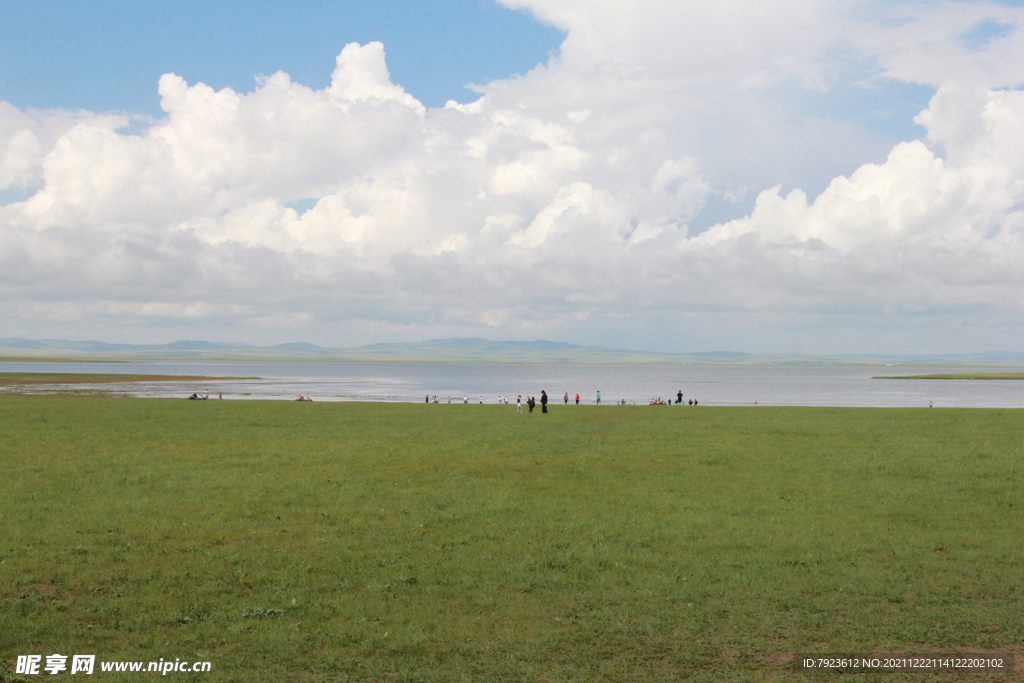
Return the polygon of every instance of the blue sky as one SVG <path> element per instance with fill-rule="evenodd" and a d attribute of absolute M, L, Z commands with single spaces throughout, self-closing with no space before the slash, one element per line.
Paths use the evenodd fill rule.
<path fill-rule="evenodd" d="M 562 42 L 563 32 L 535 21 L 528 13 L 510 10 L 487 0 L 443 0 L 427 3 L 393 0 L 335 2 L 300 0 L 293 2 L 155 2 L 151 0 L 70 2 L 43 0 L 36 2 L 4 2 L 0 34 L 0 98 L 20 107 L 117 110 L 160 116 L 156 82 L 163 73 L 174 72 L 192 83 L 201 81 L 215 88 L 252 89 L 255 75 L 286 71 L 298 82 L 320 89 L 329 83 L 334 58 L 346 43 L 380 41 L 385 45 L 391 77 L 429 107 L 442 107 L 449 98 L 463 102 L 477 97 L 463 86 L 525 72 L 546 61 Z"/>
<path fill-rule="evenodd" d="M 428 3 L 392 2 L 4 2 L 0 48 L 0 335 L 155 343 L 186 337 L 260 344 L 307 341 L 329 346 L 461 336 L 562 341 L 664 351 L 738 350 L 828 353 L 907 353 L 1024 350 L 1024 91 L 1024 10 L 1019 2 L 954 1 L 939 3 L 819 0 L 684 2 L 676 0 L 481 0 Z"/>
<path fill-rule="evenodd" d="M 258 77 L 285 70 L 295 82 L 319 89 L 329 84 L 334 57 L 346 43 L 380 41 L 385 47 L 391 79 L 429 108 L 442 108 L 447 101 L 471 102 L 480 96 L 468 87 L 523 74 L 557 54 L 566 33 L 524 10 L 514 10 L 489 0 L 445 0 L 433 3 L 392 0 L 332 2 L 135 2 L 104 0 L 83 3 L 47 1 L 10 3 L 0 30 L 0 58 L 6 66 L 0 77 L 0 98 L 21 108 L 115 111 L 162 117 L 156 84 L 162 74 L 172 72 L 193 84 L 201 81 L 217 90 L 252 91 Z M 817 160 L 828 169 L 806 169 L 800 160 L 791 160 L 775 179 L 787 190 L 800 187 L 815 195 L 824 189 L 834 175 L 851 171 L 864 160 L 881 160 L 891 143 L 922 137 L 925 131 L 912 120 L 934 94 L 935 87 L 884 79 L 866 88 L 861 82 L 871 72 L 872 64 L 852 62 L 828 91 L 799 90 L 792 94 L 793 117 L 806 114 L 850 122 L 877 133 L 874 157 Z M 754 196 L 739 202 L 711 200 L 690 225 L 696 231 L 750 212 Z M 980 43 L 1003 29 L 991 21 L 971 32 L 971 41 Z"/>

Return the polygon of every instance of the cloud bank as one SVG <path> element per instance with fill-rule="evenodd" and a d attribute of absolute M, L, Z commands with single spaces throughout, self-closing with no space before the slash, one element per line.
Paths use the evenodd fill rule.
<path fill-rule="evenodd" d="M 429 110 L 390 78 L 381 43 L 345 45 L 329 87 L 313 91 L 280 72 L 261 78 L 251 92 L 218 91 L 167 73 L 158 82 L 164 118 L 143 122 L 128 115 L 20 110 L 0 101 L 0 307 L 6 336 L 52 336 L 159 341 L 182 336 L 270 343 L 298 339 L 336 345 L 474 334 L 494 338 L 548 338 L 658 350 L 953 351 L 1019 347 L 1024 294 L 1024 103 L 1024 10 L 991 3 L 879 4 L 797 0 L 767 9 L 756 3 L 583 2 L 579 0 L 505 0 L 568 32 L 560 53 L 528 74 L 479 86 L 479 100 Z M 849 80 L 917 82 L 937 89 L 918 118 L 922 140 L 893 141 L 863 125 L 800 108 L 802 92 L 827 93 Z M 700 225 L 709 204 L 753 207 L 735 220 Z"/>

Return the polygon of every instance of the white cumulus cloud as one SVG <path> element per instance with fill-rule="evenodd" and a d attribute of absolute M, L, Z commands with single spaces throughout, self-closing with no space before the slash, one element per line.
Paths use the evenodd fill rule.
<path fill-rule="evenodd" d="M 0 106 L 0 231 L 0 311 L 12 333 L 30 336 L 172 335 L 271 342 L 294 338 L 336 344 L 459 334 L 499 337 L 550 336 L 586 342 L 675 350 L 707 347 L 758 350 L 813 341 L 813 351 L 883 350 L 877 329 L 940 329 L 915 351 L 1002 346 L 1019 332 L 1024 274 L 1024 92 L 1017 90 L 1019 9 L 983 3 L 880 6 L 807 0 L 779 3 L 582 2 L 569 0 L 506 0 L 568 31 L 560 55 L 527 74 L 478 86 L 479 100 L 430 111 L 390 78 L 381 43 L 343 47 L 330 86 L 316 91 L 280 72 L 261 79 L 251 92 L 220 91 L 167 73 L 158 82 L 164 116 L 135 131 L 127 115 L 21 110 L 0 101 Z M 851 63 L 872 62 L 869 77 L 933 84 L 938 91 L 917 119 L 922 140 L 890 141 L 860 124 L 808 112 L 793 93 L 827 93 Z M 708 203 L 742 201 L 753 200 L 748 215 L 709 226 L 697 224 Z"/>

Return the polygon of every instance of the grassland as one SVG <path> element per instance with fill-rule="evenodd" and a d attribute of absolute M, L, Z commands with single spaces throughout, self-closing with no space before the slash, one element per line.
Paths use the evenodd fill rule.
<path fill-rule="evenodd" d="M 893 377 L 875 377 L 872 379 L 887 379 L 918 380 L 922 379 L 931 380 L 1024 380 L 1024 373 L 1017 372 L 1005 373 L 978 373 L 945 373 L 907 376 Z"/>
<path fill-rule="evenodd" d="M 140 400 L 0 396 L 0 680 L 19 680 L 9 670 L 17 654 L 96 654 L 99 660 L 211 660 L 209 674 L 169 674 L 176 680 L 229 681 L 833 681 L 980 680 L 977 675 L 797 674 L 785 665 L 791 652 L 1010 651 L 1019 655 L 1024 628 L 1024 492 L 1022 412 L 1011 410 L 590 407 L 553 407 L 550 414 L 516 415 L 511 406 Z M 107 673 L 100 680 L 151 680 L 153 676 Z M 981 680 L 1024 680 L 1018 674 Z"/>

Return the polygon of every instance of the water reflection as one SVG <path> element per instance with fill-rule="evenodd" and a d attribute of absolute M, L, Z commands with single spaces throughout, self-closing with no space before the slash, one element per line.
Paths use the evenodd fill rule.
<path fill-rule="evenodd" d="M 421 402 L 436 395 L 440 402 L 496 404 L 507 396 L 513 407 L 518 394 L 538 396 L 546 389 L 554 408 L 563 403 L 563 395 L 580 395 L 582 405 L 593 405 L 600 389 L 603 406 L 615 406 L 618 401 L 646 405 L 653 399 L 674 400 L 680 390 L 684 400 L 697 399 L 701 405 L 765 405 L 923 407 L 932 402 L 935 407 L 991 407 L 1018 408 L 1024 406 L 1024 381 L 871 379 L 875 377 L 946 372 L 993 372 L 1007 369 L 984 368 L 843 366 L 645 365 L 310 362 L 254 361 L 154 361 L 125 363 L 56 363 L 0 362 L 0 372 L 26 372 L 183 375 L 257 377 L 261 379 L 58 385 L 39 385 L 18 390 L 22 393 L 93 393 L 152 398 L 185 398 L 193 393 L 226 399 L 293 400 L 307 395 L 316 401 L 358 401 Z"/>

